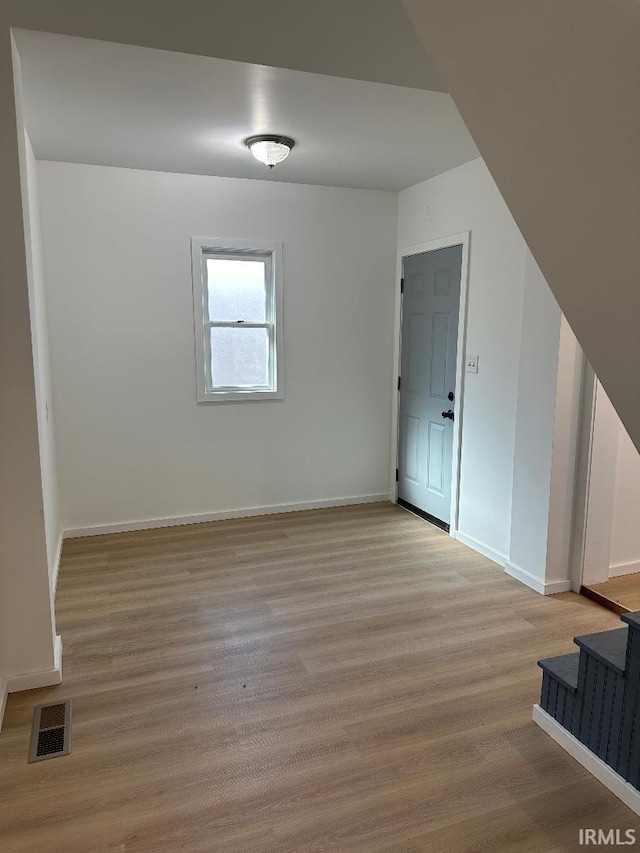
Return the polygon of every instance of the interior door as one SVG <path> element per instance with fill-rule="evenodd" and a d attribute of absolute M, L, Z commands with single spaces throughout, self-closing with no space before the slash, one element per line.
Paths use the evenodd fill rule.
<path fill-rule="evenodd" d="M 450 517 L 456 364 L 462 254 L 462 246 L 454 246 L 403 258 L 403 283 L 399 406 L 398 502 L 426 517 L 448 530 Z"/>

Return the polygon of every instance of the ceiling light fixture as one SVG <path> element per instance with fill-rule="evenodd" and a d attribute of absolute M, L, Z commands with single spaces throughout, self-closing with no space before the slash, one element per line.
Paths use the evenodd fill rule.
<path fill-rule="evenodd" d="M 294 140 L 289 137 L 278 135 L 261 134 L 248 137 L 244 142 L 255 159 L 265 164 L 271 169 L 277 164 L 283 161 L 288 157 L 291 150 L 295 144 Z"/>

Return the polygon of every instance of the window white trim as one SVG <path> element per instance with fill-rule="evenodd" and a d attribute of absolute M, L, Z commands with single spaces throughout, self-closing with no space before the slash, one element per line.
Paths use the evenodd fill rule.
<path fill-rule="evenodd" d="M 282 242 L 260 240 L 191 237 L 194 325 L 197 398 L 198 403 L 227 402 L 249 402 L 284 399 L 283 314 Z M 270 336 L 270 373 L 273 378 L 273 386 L 260 389 L 253 387 L 249 389 L 230 388 L 212 389 L 210 376 L 209 341 L 209 327 L 232 326 L 236 323 L 209 322 L 206 304 L 207 297 L 206 266 L 202 259 L 218 252 L 227 259 L 234 253 L 245 257 L 252 254 L 267 259 L 267 273 L 272 285 L 272 297 L 267 303 L 267 314 L 265 323 L 242 323 L 245 328 L 253 327 L 268 328 Z"/>

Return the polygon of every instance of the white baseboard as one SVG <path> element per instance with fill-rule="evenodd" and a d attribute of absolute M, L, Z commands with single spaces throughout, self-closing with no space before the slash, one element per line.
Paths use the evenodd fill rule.
<path fill-rule="evenodd" d="M 532 720 L 539 726 L 557 743 L 634 812 L 640 816 L 640 792 L 628 783 L 608 765 L 586 747 L 537 704 L 533 708 Z"/>
<path fill-rule="evenodd" d="M 57 634 L 54 647 L 54 665 L 52 669 L 33 673 L 22 674 L 8 677 L 7 682 L 7 692 L 12 693 L 21 691 L 59 685 L 62 681 L 62 638 Z"/>
<path fill-rule="evenodd" d="M 545 582 L 543 595 L 552 595 L 567 592 L 571 590 L 571 580 L 567 578 L 562 580 L 552 581 Z"/>
<path fill-rule="evenodd" d="M 265 506 L 175 517 L 169 517 L 131 522 L 125 522 L 70 529 L 65 530 L 63 534 L 64 539 L 158 528 L 248 517 L 362 504 L 377 502 L 388 502 L 388 494 L 375 494 L 297 503 L 270 505 Z"/>
<path fill-rule="evenodd" d="M 54 559 L 54 565 L 51 580 L 51 588 L 53 600 L 55 601 L 59 574 L 64 537 L 63 531 L 60 531 L 56 551 L 56 555 Z"/>
<path fill-rule="evenodd" d="M 470 548 L 476 551 L 504 568 L 507 558 L 503 555 L 481 542 L 468 535 L 458 530 L 452 532 L 453 538 Z"/>
<path fill-rule="evenodd" d="M 515 579 L 539 593 L 543 595 L 550 595 L 569 591 L 571 587 L 571 583 L 569 579 L 556 581 L 544 582 L 532 575 L 528 572 L 520 567 L 507 561 L 505 564 L 505 572 Z"/>
<path fill-rule="evenodd" d="M 631 574 L 640 573 L 640 562 L 631 562 L 633 563 L 628 563 L 612 565 L 609 568 L 609 577 L 616 577 Z"/>
<path fill-rule="evenodd" d="M 1 732 L 3 721 L 5 711 L 8 693 L 8 687 L 7 683 L 5 679 L 0 677 L 0 730 Z"/>
<path fill-rule="evenodd" d="M 505 572 L 515 579 L 541 594 L 545 594 L 544 583 L 525 570 L 509 562 L 505 562 Z"/>

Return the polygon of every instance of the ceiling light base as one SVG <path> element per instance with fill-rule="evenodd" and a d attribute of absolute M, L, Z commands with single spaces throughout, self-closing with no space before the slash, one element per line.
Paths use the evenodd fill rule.
<path fill-rule="evenodd" d="M 248 137 L 243 142 L 249 149 L 254 158 L 266 165 L 271 169 L 279 163 L 284 161 L 288 156 L 295 143 L 293 139 L 286 136 L 270 134 L 261 134 Z"/>

